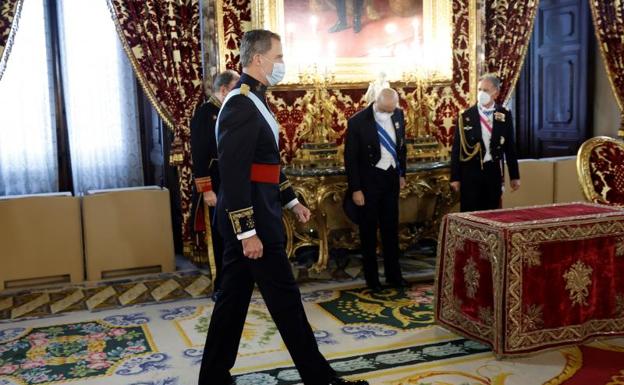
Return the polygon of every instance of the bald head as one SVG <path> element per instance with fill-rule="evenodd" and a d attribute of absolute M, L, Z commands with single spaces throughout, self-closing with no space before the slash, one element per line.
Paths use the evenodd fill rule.
<path fill-rule="evenodd" d="M 376 98 L 375 105 L 377 111 L 381 112 L 385 112 L 392 113 L 398 107 L 399 99 L 398 93 L 394 89 L 388 88 L 382 88 L 379 92 Z"/>

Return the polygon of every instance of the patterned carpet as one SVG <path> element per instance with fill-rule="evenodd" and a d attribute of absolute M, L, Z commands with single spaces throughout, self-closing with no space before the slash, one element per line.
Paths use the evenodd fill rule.
<path fill-rule="evenodd" d="M 505 385 L 560 384 L 568 378 L 570 383 L 590 385 L 616 383 L 624 366 L 624 340 L 614 340 L 547 352 L 520 359 L 496 361 L 488 347 L 453 334 L 433 324 L 431 283 L 415 283 L 407 290 L 386 289 L 376 294 L 360 286 L 362 281 L 324 282 L 302 284 L 302 299 L 322 351 L 340 375 L 355 378 L 367 378 L 372 384 L 451 385 Z M 80 310 L 60 313 L 42 318 L 14 320 L 0 322 L 0 385 L 61 384 L 92 385 L 122 384 L 127 385 L 191 385 L 196 383 L 205 335 L 213 305 L 208 298 L 181 298 L 171 302 L 150 301 L 137 305 L 96 311 Z M 256 293 L 253 297 L 234 372 L 238 385 L 293 385 L 299 383 L 299 377 L 260 296 Z M 575 379 L 576 375 L 609 380 L 598 382 Z"/>

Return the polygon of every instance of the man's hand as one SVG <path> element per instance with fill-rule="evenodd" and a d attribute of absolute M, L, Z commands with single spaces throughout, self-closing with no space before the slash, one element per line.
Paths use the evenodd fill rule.
<path fill-rule="evenodd" d="M 515 180 L 511 180 L 510 183 L 512 191 L 517 191 L 520 187 L 520 179 L 513 179 Z"/>
<path fill-rule="evenodd" d="M 217 202 L 217 197 L 214 191 L 207 191 L 203 193 L 203 198 L 205 203 L 210 207 L 215 207 Z"/>
<path fill-rule="evenodd" d="M 404 177 L 400 177 L 400 189 L 404 189 L 406 185 L 406 178 Z"/>
<path fill-rule="evenodd" d="M 454 181 L 450 183 L 451 187 L 453 191 L 458 192 L 460 191 L 460 182 L 458 181 Z"/>
<path fill-rule="evenodd" d="M 364 206 L 365 204 L 365 200 L 363 192 L 360 190 L 356 191 L 355 190 L 352 194 L 352 198 L 354 202 L 357 206 Z"/>
<path fill-rule="evenodd" d="M 292 209 L 292 211 L 295 216 L 300 223 L 305 223 L 309 221 L 311 214 L 309 209 L 301 204 L 302 203 L 297 203 Z"/>
<path fill-rule="evenodd" d="M 263 255 L 263 246 L 261 241 L 257 235 L 253 235 L 253 236 L 242 240 L 243 253 L 247 258 L 255 260 L 261 258 Z"/>

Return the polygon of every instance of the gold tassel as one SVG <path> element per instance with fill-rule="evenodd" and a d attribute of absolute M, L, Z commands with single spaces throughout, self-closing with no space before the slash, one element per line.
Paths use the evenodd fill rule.
<path fill-rule="evenodd" d="M 184 144 L 180 138 L 176 136 L 173 141 L 171 147 L 169 158 L 169 164 L 172 166 L 177 166 L 183 164 L 184 160 Z"/>

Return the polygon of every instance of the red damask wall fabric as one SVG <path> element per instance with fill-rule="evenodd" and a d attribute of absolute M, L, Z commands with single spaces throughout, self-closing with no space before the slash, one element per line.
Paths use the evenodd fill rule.
<path fill-rule="evenodd" d="M 199 9 L 199 0 L 109 0 L 109 4 L 123 45 L 144 90 L 152 104 L 174 133 L 173 153 L 170 159 L 178 168 L 183 229 L 182 228 L 185 255 L 191 253 L 190 219 L 191 175 L 190 132 L 189 124 L 196 107 L 203 99 Z"/>

